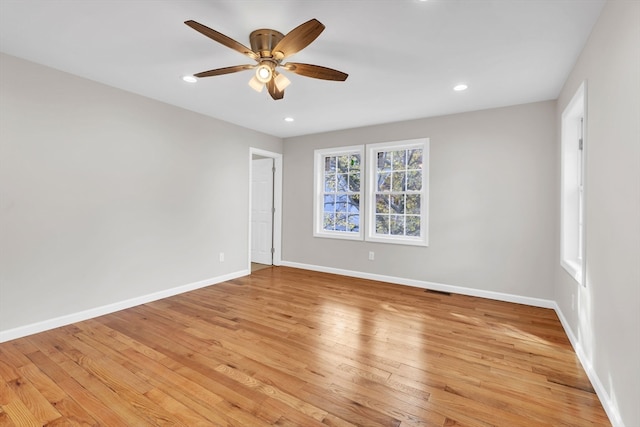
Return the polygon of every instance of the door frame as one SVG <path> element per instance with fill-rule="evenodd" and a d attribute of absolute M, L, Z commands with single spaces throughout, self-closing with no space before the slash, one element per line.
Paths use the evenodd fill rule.
<path fill-rule="evenodd" d="M 282 190 L 283 176 L 282 171 L 283 157 L 281 153 L 272 152 L 256 148 L 250 147 L 249 154 L 249 189 L 248 234 L 248 259 L 247 268 L 251 272 L 251 253 L 252 231 L 251 221 L 252 203 L 252 175 L 253 173 L 252 162 L 254 155 L 274 159 L 274 164 L 275 170 L 273 182 L 273 206 L 274 210 L 272 219 L 273 223 L 273 245 L 274 251 L 272 260 L 273 266 L 280 266 L 282 261 L 281 249 L 282 233 Z"/>

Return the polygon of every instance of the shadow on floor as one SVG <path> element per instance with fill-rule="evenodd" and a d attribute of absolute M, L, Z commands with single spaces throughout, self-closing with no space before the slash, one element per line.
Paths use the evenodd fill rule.
<path fill-rule="evenodd" d="M 263 264 L 255 263 L 252 262 L 251 265 L 251 272 L 256 272 L 256 271 L 272 267 L 272 265 Z"/>

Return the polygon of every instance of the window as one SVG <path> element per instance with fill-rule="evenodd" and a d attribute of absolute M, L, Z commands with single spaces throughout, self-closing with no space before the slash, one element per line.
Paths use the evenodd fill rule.
<path fill-rule="evenodd" d="M 366 240 L 373 241 L 428 246 L 428 169 L 428 138 L 390 143 L 367 145 L 368 154 L 367 159 L 368 189 L 368 222 Z"/>
<path fill-rule="evenodd" d="M 583 276 L 584 260 L 584 192 L 585 138 L 584 129 L 586 128 L 585 83 L 583 83 L 578 90 L 562 114 L 561 153 L 561 266 L 579 283 L 584 284 Z"/>
<path fill-rule="evenodd" d="M 344 147 L 336 149 L 316 150 L 315 155 L 315 183 L 316 193 L 314 211 L 314 236 L 362 240 L 363 233 L 361 225 L 361 210 L 362 188 L 361 182 L 363 150 L 362 146 L 355 147 Z"/>
<path fill-rule="evenodd" d="M 366 163 L 364 159 L 364 146 L 342 147 L 315 151 L 314 236 L 427 246 L 428 240 L 428 138 L 390 143 L 368 145 Z M 365 175 L 367 180 L 365 189 L 364 180 Z"/>

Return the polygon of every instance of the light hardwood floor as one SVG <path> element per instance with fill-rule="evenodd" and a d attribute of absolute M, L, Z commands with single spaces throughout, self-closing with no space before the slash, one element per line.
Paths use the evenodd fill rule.
<path fill-rule="evenodd" d="M 554 311 L 460 295 L 450 295 L 401 286 L 282 267 L 260 270 L 252 275 L 72 325 L 0 344 L 0 426 L 69 426 L 80 425 L 127 426 L 181 425 L 192 426 L 458 426 L 610 426 L 600 403 L 576 357 Z"/>

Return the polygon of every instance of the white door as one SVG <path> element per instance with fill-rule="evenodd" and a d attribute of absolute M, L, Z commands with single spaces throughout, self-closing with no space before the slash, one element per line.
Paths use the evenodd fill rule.
<path fill-rule="evenodd" d="M 252 196 L 251 221 L 251 262 L 272 265 L 273 222 L 273 172 L 274 162 L 272 158 L 256 159 L 252 160 L 252 187 L 251 192 Z"/>

